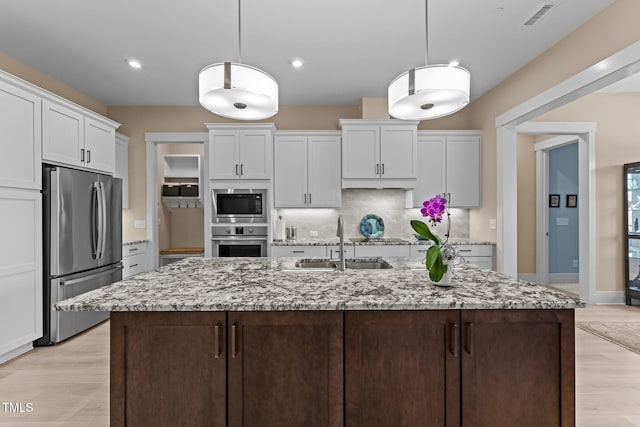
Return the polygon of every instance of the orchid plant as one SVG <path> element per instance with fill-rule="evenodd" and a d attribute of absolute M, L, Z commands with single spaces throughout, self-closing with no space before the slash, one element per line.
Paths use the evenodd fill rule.
<path fill-rule="evenodd" d="M 442 222 L 444 215 L 446 215 L 447 221 L 447 230 L 444 241 L 430 230 L 428 225 L 419 220 L 412 220 L 411 225 L 415 232 L 420 236 L 433 242 L 427 251 L 425 261 L 426 269 L 428 270 L 430 279 L 435 282 L 439 282 L 450 267 L 449 263 L 453 261 L 455 257 L 455 252 L 452 246 L 448 244 L 450 228 L 450 214 L 447 208 L 447 200 L 439 194 L 424 202 L 421 211 L 422 217 L 427 217 L 430 224 L 433 227 Z"/>

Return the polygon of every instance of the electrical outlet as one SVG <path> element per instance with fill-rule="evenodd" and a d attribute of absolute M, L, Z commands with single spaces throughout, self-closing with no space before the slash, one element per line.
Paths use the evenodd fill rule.
<path fill-rule="evenodd" d="M 309 233 L 310 237 L 318 237 L 318 231 L 314 230 L 311 230 Z"/>
<path fill-rule="evenodd" d="M 145 229 L 146 227 L 146 221 L 144 220 L 134 220 L 134 228 L 137 229 Z"/>
<path fill-rule="evenodd" d="M 578 260 L 573 260 L 573 268 L 578 268 L 579 264 Z"/>
<path fill-rule="evenodd" d="M 496 219 L 489 219 L 489 229 L 496 229 L 497 227 L 497 223 Z"/>

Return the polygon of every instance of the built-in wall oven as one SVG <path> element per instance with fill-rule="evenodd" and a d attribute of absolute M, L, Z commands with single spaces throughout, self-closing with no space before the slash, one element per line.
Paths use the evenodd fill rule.
<path fill-rule="evenodd" d="M 267 256 L 267 226 L 240 226 L 230 225 L 221 227 L 213 227 L 212 232 L 212 253 L 214 257 L 263 257 Z"/>
<path fill-rule="evenodd" d="M 258 223 L 267 224 L 266 190 L 262 189 L 253 190 L 251 189 L 212 189 L 213 219 L 213 223 Z"/>

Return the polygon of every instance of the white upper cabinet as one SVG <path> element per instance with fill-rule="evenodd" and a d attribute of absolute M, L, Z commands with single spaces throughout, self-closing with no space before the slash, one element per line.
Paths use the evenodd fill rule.
<path fill-rule="evenodd" d="M 70 103 L 52 101 L 44 99 L 42 103 L 42 159 L 48 162 L 98 171 L 110 174 L 115 173 L 115 130 L 118 124 L 106 118 L 86 112 Z"/>
<path fill-rule="evenodd" d="M 272 154 L 273 134 L 276 128 L 271 124 L 230 125 L 226 124 L 207 124 L 209 131 L 209 179 L 233 180 L 238 179 L 271 179 L 272 173 L 271 165 L 273 161 Z"/>
<path fill-rule="evenodd" d="M 381 121 L 359 120 L 340 120 L 342 131 L 342 188 L 414 188 L 417 176 L 417 121 L 407 121 L 391 120 Z"/>
<path fill-rule="evenodd" d="M 341 207 L 340 157 L 340 132 L 279 132 L 275 140 L 275 207 L 279 208 L 294 207 Z"/>
<path fill-rule="evenodd" d="M 8 187 L 28 189 L 41 189 L 41 99 L 32 93 L 0 80 L 0 148 L 6 155 L 0 155 L 0 187 Z"/>
<path fill-rule="evenodd" d="M 114 177 L 122 179 L 122 209 L 128 209 L 128 142 L 129 138 L 123 134 L 116 133 L 115 156 L 115 170 Z"/>
<path fill-rule="evenodd" d="M 445 194 L 450 203 L 450 207 L 468 208 L 481 206 L 481 171 L 480 167 L 481 145 L 480 131 L 419 131 L 418 136 L 418 175 L 417 184 L 413 193 L 413 207 L 421 207 L 423 201 L 437 194 Z"/>

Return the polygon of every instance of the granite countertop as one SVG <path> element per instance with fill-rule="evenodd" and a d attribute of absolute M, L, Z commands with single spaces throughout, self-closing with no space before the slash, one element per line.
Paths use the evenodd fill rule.
<path fill-rule="evenodd" d="M 573 308 L 585 305 L 579 300 L 532 283 L 516 280 L 492 271 L 468 264 L 455 267 L 454 287 L 440 287 L 429 283 L 427 273 L 421 264 L 406 259 L 385 257 L 394 268 L 382 270 L 311 271 L 295 267 L 296 258 L 195 258 L 191 257 L 58 303 L 55 307 L 61 311 L 275 311 L 298 310 L 385 310 L 456 309 L 544 309 Z"/>
<path fill-rule="evenodd" d="M 366 240 L 361 237 L 356 238 L 344 238 L 344 245 L 367 246 L 390 245 L 421 245 L 430 244 L 429 240 L 419 240 L 415 238 L 407 239 L 388 238 L 372 239 Z M 275 240 L 272 243 L 273 246 L 321 246 L 338 245 L 340 241 L 336 238 L 328 239 L 302 239 L 281 241 Z M 450 243 L 457 245 L 495 245 L 495 242 L 473 241 L 462 239 L 449 239 Z"/>

